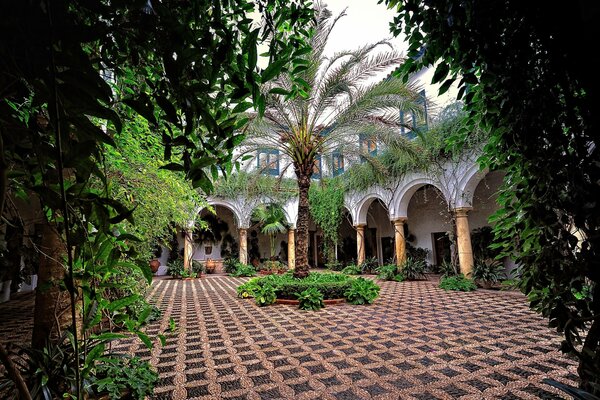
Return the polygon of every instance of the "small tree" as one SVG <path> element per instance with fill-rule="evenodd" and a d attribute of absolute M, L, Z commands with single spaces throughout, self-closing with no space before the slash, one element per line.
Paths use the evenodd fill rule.
<path fill-rule="evenodd" d="M 255 210 L 252 216 L 252 219 L 259 224 L 260 229 L 262 233 L 269 236 L 270 244 L 270 254 L 271 258 L 275 257 L 275 248 L 276 244 L 275 240 L 277 234 L 286 232 L 285 215 L 280 206 L 273 204 L 261 205 L 257 208 Z"/>

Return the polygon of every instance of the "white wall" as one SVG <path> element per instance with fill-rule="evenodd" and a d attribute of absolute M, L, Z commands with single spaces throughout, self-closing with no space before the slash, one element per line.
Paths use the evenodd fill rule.
<path fill-rule="evenodd" d="M 432 232 L 446 232 L 451 229 L 450 220 L 446 203 L 441 196 L 440 192 L 431 186 L 426 186 L 414 194 L 409 203 L 407 223 L 410 235 L 411 234 L 417 238 L 409 244 L 415 247 L 425 248 L 429 250 L 427 261 L 429 264 L 433 263 L 433 251 Z"/>

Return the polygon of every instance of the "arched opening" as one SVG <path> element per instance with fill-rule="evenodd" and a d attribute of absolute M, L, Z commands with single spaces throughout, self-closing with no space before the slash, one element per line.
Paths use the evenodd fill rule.
<path fill-rule="evenodd" d="M 213 205 L 214 214 L 207 209 L 203 209 L 200 213 L 199 218 L 200 222 L 196 224 L 192 235 L 193 241 L 193 254 L 192 259 L 205 263 L 210 260 L 215 261 L 215 272 L 222 272 L 223 261 L 230 258 L 235 259 L 239 258 L 239 232 L 237 228 L 238 223 L 232 210 L 225 206 L 221 205 Z M 183 247 L 183 237 L 179 246 Z"/>
<path fill-rule="evenodd" d="M 279 204 L 273 203 L 269 203 L 260 205 L 253 210 L 251 218 L 251 224 L 248 235 L 248 259 L 249 263 L 256 267 L 265 261 L 269 260 L 287 263 L 288 239 L 288 226 L 287 217 L 284 210 Z"/>
<path fill-rule="evenodd" d="M 338 232 L 337 261 L 345 266 L 354 263 L 357 257 L 356 250 L 357 247 L 356 242 L 356 231 L 353 225 L 352 217 L 350 211 L 344 207 L 342 216 L 342 220 Z"/>
<path fill-rule="evenodd" d="M 439 189 L 432 185 L 427 184 L 418 188 L 409 200 L 407 212 L 407 221 L 405 225 L 406 249 L 408 257 L 424 259 L 427 264 L 434 266 L 440 265 L 443 261 L 451 261 L 451 241 L 449 235 L 452 230 L 451 219 L 446 201 Z"/>
<path fill-rule="evenodd" d="M 473 193 L 473 208 L 469 213 L 469 223 L 471 230 L 471 239 L 475 261 L 479 259 L 493 258 L 498 253 L 488 249 L 493 239 L 493 234 L 491 230 L 493 226 L 487 219 L 500 208 L 497 202 L 498 190 L 502 183 L 504 173 L 500 171 L 492 171 L 485 175 L 485 177 L 479 181 Z M 507 259 L 504 263 L 507 272 L 514 268 L 514 264 L 511 260 Z"/>
<path fill-rule="evenodd" d="M 365 232 L 364 230 L 365 240 L 365 260 L 376 260 L 377 264 L 381 265 L 388 262 L 393 262 L 394 254 L 394 230 L 393 225 L 390 220 L 387 208 L 380 199 L 377 198 L 372 201 L 367 210 Z"/>

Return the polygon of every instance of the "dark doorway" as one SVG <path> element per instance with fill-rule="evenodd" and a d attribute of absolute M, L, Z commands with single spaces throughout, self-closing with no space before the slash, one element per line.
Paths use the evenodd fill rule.
<path fill-rule="evenodd" d="M 451 262 L 451 244 L 447 232 L 434 232 L 432 234 L 434 253 L 434 265 L 438 266 L 442 265 L 444 261 Z"/>
<path fill-rule="evenodd" d="M 381 239 L 383 264 L 393 263 L 395 249 L 394 248 L 394 238 L 390 237 L 382 237 Z"/>

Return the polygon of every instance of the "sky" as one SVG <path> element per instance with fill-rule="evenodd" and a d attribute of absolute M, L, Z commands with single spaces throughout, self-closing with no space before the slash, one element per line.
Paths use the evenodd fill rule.
<path fill-rule="evenodd" d="M 377 0 L 326 0 L 325 3 L 335 16 L 347 8 L 345 17 L 341 18 L 332 32 L 326 50 L 326 54 L 331 54 L 337 51 L 355 49 L 363 45 L 376 42 L 383 39 L 390 39 L 395 49 L 405 52 L 407 46 L 403 42 L 401 38 L 393 38 L 389 30 L 389 24 L 393 19 L 396 14 L 394 10 L 390 10 L 383 4 L 377 4 Z"/>

